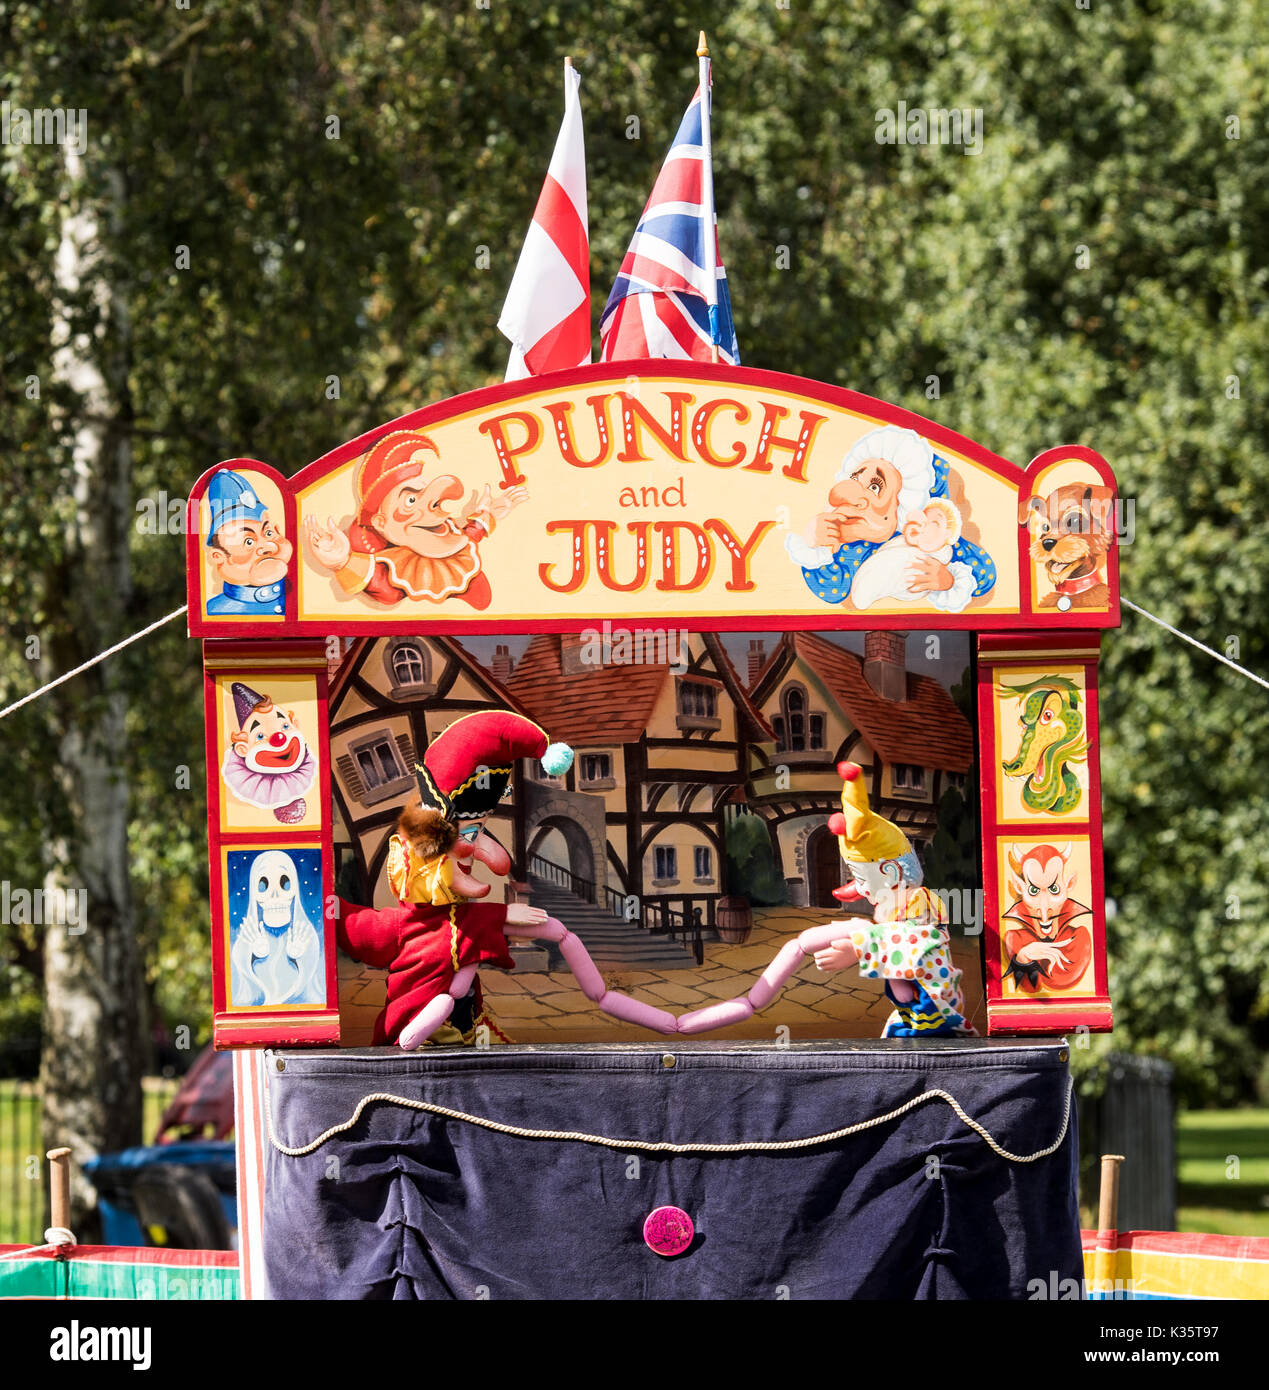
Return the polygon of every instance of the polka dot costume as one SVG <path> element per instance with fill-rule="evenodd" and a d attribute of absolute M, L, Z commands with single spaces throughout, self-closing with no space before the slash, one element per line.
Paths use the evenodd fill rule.
<path fill-rule="evenodd" d="M 914 1032 L 964 1030 L 962 972 L 953 965 L 948 934 L 946 906 L 926 888 L 907 889 L 900 916 L 887 920 L 850 924 L 849 937 L 859 957 L 859 975 L 889 981 L 907 981 L 920 991 L 910 1007 L 900 1004 L 899 1015 L 913 1014 L 902 1021 Z"/>

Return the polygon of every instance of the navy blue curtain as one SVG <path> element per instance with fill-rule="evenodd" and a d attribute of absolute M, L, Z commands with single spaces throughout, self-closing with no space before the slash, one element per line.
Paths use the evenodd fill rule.
<path fill-rule="evenodd" d="M 355 1124 L 302 1157 L 268 1146 L 264 1239 L 270 1292 L 275 1298 L 530 1299 L 1025 1298 L 1030 1280 L 1081 1279 L 1075 1112 L 1055 1153 L 1027 1164 L 1000 1157 L 940 1099 L 931 1098 L 902 1116 L 843 1139 L 782 1153 L 656 1154 L 565 1139 L 528 1139 L 376 1100 Z M 585 1132 L 615 1139 L 726 1142 L 794 1139 L 836 1129 L 883 1114 L 935 1087 L 946 1091 L 1010 1153 L 1023 1156 L 1051 1146 L 1062 1132 L 1069 1085 L 1066 1044 L 933 1040 L 790 1045 L 696 1043 L 686 1046 L 504 1046 L 404 1054 L 395 1049 L 275 1053 L 267 1061 L 274 1139 L 284 1148 L 301 1148 L 348 1117 L 374 1091 L 433 1102 L 518 1127 Z M 684 1209 L 696 1227 L 691 1247 L 670 1259 L 654 1253 L 642 1239 L 646 1215 L 665 1204 Z"/>

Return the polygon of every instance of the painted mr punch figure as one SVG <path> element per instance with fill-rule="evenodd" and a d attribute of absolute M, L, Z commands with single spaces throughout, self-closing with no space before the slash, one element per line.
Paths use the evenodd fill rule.
<path fill-rule="evenodd" d="M 280 519 L 273 518 L 247 477 L 227 468 L 213 474 L 205 496 L 211 514 L 205 544 L 209 566 L 221 583 L 221 591 L 207 598 L 206 609 L 210 616 L 283 616 L 285 612 L 286 578 L 294 547 L 284 535 Z"/>
<path fill-rule="evenodd" d="M 349 595 L 361 593 L 389 607 L 409 598 L 438 603 L 455 596 L 480 611 L 490 607 L 491 585 L 481 566 L 480 545 L 513 508 L 528 499 L 527 490 L 520 485 L 495 498 L 489 485 L 474 491 L 460 511 L 452 513 L 448 506 L 464 498 L 464 484 L 451 473 L 430 472 L 440 453 L 430 437 L 414 431 L 395 431 L 380 439 L 367 453 L 356 476 L 358 514 L 345 531 L 330 517 L 325 525 L 307 516 L 305 526 L 310 555 L 319 566 L 333 573 L 341 590 Z"/>
<path fill-rule="evenodd" d="M 973 599 L 989 592 L 996 583 L 996 568 L 989 554 L 959 533 L 959 514 L 948 497 L 948 465 L 915 430 L 885 425 L 860 438 L 845 457 L 828 494 L 829 509 L 814 516 L 805 535 L 790 534 L 785 545 L 791 559 L 801 567 L 808 589 L 826 603 L 840 604 L 850 596 L 857 571 L 878 551 L 891 544 L 902 546 L 908 522 L 928 519 L 932 500 L 944 499 L 954 514 L 955 525 L 949 530 L 950 549 L 908 545 L 902 558 L 902 573 L 889 579 L 888 591 L 901 579 L 900 592 L 941 612 L 960 612 Z M 880 591 L 861 606 L 882 596 Z"/>

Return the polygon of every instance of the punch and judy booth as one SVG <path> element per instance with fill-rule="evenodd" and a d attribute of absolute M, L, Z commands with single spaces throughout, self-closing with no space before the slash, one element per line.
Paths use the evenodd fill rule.
<path fill-rule="evenodd" d="M 736 366 L 638 362 L 579 368 L 442 400 L 349 442 L 289 476 L 271 462 L 234 458 L 207 471 L 193 490 L 188 541 L 190 631 L 204 649 L 216 1046 L 236 1049 L 244 1291 L 252 1297 L 666 1297 L 1021 1296 L 1037 1270 L 1081 1276 L 1068 1035 L 1108 1029 L 1097 739 L 1099 636 L 1119 623 L 1114 476 L 1088 448 L 1048 448 L 1024 468 L 921 417 L 836 387 Z"/>

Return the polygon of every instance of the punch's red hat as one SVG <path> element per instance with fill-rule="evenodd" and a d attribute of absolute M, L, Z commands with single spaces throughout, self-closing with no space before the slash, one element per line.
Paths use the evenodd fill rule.
<path fill-rule="evenodd" d="M 422 805 L 440 812 L 448 819 L 477 818 L 491 813 L 502 799 L 517 758 L 539 757 L 549 775 L 560 775 L 572 764 L 572 750 L 565 744 L 551 744 L 544 730 L 527 718 L 507 710 L 488 710 L 461 717 L 445 729 L 427 748 L 421 766 L 416 765 Z"/>
<path fill-rule="evenodd" d="M 396 486 L 420 475 L 426 465 L 421 455 L 428 450 L 439 459 L 439 450 L 431 438 L 416 431 L 395 431 L 383 437 L 367 453 L 358 473 L 359 523 L 367 526 L 389 492 Z"/>

